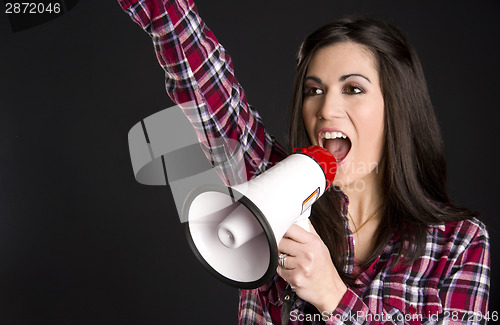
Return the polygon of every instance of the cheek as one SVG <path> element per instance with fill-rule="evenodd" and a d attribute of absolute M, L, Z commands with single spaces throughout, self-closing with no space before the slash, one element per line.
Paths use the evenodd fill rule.
<path fill-rule="evenodd" d="M 384 101 L 382 100 L 381 99 L 378 105 L 378 109 L 374 112 L 373 121 L 374 119 L 374 125 L 375 131 L 379 138 L 381 142 L 382 141 L 384 137 L 384 133 L 385 115 L 385 108 Z"/>
<path fill-rule="evenodd" d="M 302 117 L 304 125 L 306 129 L 306 131 L 310 139 L 313 143 L 315 142 L 314 135 L 314 128 L 315 120 L 314 116 L 315 116 L 313 111 L 309 106 L 305 105 L 303 105 L 302 110 Z"/>
<path fill-rule="evenodd" d="M 355 111 L 355 113 L 351 116 L 359 135 L 360 139 L 360 144 L 365 150 L 376 149 L 372 147 L 377 145 L 383 137 L 384 129 L 384 106 L 383 101 L 378 100 L 378 98 L 367 102 L 366 101 L 360 104 Z"/>
<path fill-rule="evenodd" d="M 384 139 L 384 105 L 382 101 L 372 110 L 364 116 L 365 134 L 365 138 L 371 147 L 372 150 L 378 153 L 382 150 L 383 143 Z"/>
<path fill-rule="evenodd" d="M 367 109 L 363 111 L 363 119 L 365 123 L 366 127 L 375 132 L 379 130 L 383 130 L 384 124 L 384 120 L 385 108 L 383 99 L 382 99 L 381 95 L 372 99 L 366 107 Z"/>
<path fill-rule="evenodd" d="M 306 125 L 309 124 L 312 115 L 311 110 L 309 106 L 304 104 L 302 107 L 302 111 L 301 112 L 303 120 Z"/>

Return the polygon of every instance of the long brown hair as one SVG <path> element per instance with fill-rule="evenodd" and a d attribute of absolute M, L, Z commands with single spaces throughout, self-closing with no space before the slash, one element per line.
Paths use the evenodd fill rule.
<path fill-rule="evenodd" d="M 366 262 L 371 263 L 382 251 L 394 234 L 398 233 L 401 241 L 410 245 L 398 245 L 398 256 L 408 262 L 414 261 L 421 256 L 425 248 L 427 225 L 470 218 L 476 214 L 466 209 L 457 208 L 450 202 L 446 188 L 446 164 L 444 150 L 438 124 L 430 99 L 422 68 L 416 53 L 403 33 L 396 27 L 385 22 L 368 18 L 345 18 L 336 22 L 323 26 L 308 36 L 301 45 L 297 57 L 297 68 L 292 102 L 289 135 L 289 146 L 294 147 L 303 147 L 311 145 L 302 118 L 303 82 L 310 61 L 319 48 L 342 42 L 353 42 L 365 46 L 374 56 L 377 65 L 385 106 L 385 140 L 382 160 L 380 167 L 383 176 L 384 202 L 382 208 L 383 218 L 378 230 L 375 249 Z M 353 280 L 346 271 L 348 246 L 346 230 L 346 218 L 342 215 L 344 198 L 343 194 L 337 190 L 329 190 L 313 207 L 311 221 L 330 251 L 332 259 L 344 281 L 352 284 Z"/>

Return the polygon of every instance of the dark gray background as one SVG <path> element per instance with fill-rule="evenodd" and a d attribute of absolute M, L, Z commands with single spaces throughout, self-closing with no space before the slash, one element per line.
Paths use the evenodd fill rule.
<path fill-rule="evenodd" d="M 0 15 L 0 110 L 0 324 L 235 324 L 237 317 L 237 290 L 220 283 L 202 268 L 189 249 L 168 188 L 143 186 L 134 181 L 128 153 L 127 134 L 129 129 L 143 118 L 172 105 L 164 91 L 162 70 L 158 67 L 149 38 L 135 25 L 114 1 L 82 0 L 77 6 L 57 19 L 24 31 L 13 33 L 3 9 Z M 197 4 L 202 15 L 232 56 L 236 72 L 252 104 L 258 107 L 269 129 L 282 141 L 286 132 L 287 112 L 294 72 L 295 52 L 304 36 L 318 26 L 346 14 L 367 14 L 392 21 L 407 32 L 421 58 L 446 144 L 449 167 L 449 188 L 454 200 L 479 211 L 490 232 L 493 271 L 490 309 L 499 311 L 498 270 L 499 229 L 496 211 L 500 162 L 498 149 L 500 76 L 499 18 L 500 4 L 497 0 L 461 1 L 300 1 L 216 1 L 200 0 Z"/>

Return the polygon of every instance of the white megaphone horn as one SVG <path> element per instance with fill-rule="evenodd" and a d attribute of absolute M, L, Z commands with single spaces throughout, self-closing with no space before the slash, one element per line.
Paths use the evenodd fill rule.
<path fill-rule="evenodd" d="M 197 258 L 212 274 L 224 282 L 235 287 L 249 289 L 258 287 L 268 282 L 275 273 L 278 261 L 278 243 L 291 225 L 300 222 L 307 224 L 312 204 L 328 189 L 335 177 L 337 167 L 336 160 L 330 152 L 318 145 L 306 148 L 296 148 L 292 154 L 262 174 L 247 182 L 231 187 L 216 185 L 203 185 L 193 190 L 186 198 L 183 211 L 188 241 Z"/>

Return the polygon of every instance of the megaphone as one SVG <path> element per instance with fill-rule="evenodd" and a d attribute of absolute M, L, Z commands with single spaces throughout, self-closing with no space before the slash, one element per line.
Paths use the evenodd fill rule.
<path fill-rule="evenodd" d="M 244 289 L 257 288 L 268 282 L 275 273 L 278 261 L 278 243 L 292 224 L 299 223 L 308 228 L 308 219 L 312 205 L 331 185 L 335 176 L 337 167 L 335 157 L 327 150 L 317 145 L 305 148 L 296 148 L 292 154 L 268 170 L 249 181 L 235 186 L 203 185 L 196 188 L 186 198 L 183 210 L 186 235 L 191 248 L 200 262 L 216 277 L 229 285 Z"/>

